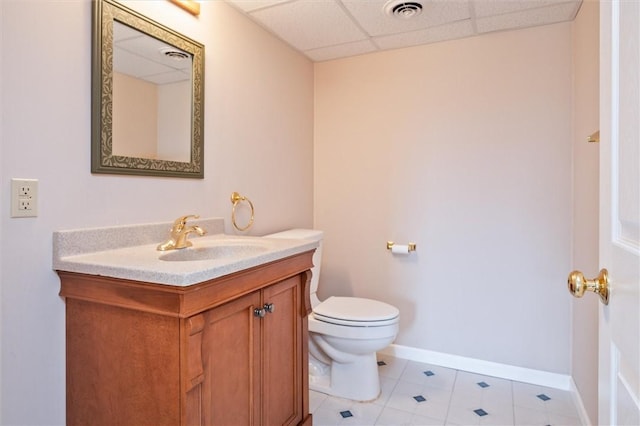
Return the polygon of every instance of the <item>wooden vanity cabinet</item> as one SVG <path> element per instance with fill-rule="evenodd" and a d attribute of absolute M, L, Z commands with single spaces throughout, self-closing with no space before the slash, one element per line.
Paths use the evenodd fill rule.
<path fill-rule="evenodd" d="M 309 287 L 312 252 L 307 252 L 185 288 L 58 271 L 61 281 L 61 295 L 66 299 L 67 363 L 67 425 L 83 425 L 311 425 L 308 403 L 308 349 L 307 316 L 310 312 Z"/>

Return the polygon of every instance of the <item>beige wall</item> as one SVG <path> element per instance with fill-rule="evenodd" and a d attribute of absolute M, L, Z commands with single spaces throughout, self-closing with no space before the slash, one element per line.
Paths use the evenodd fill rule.
<path fill-rule="evenodd" d="M 575 350 L 571 363 L 570 345 L 582 346 L 580 333 L 571 333 L 569 323 L 592 317 L 587 304 L 572 305 L 563 282 L 572 264 L 593 273 L 590 254 L 571 248 L 571 162 L 577 177 L 582 160 L 589 162 L 591 146 L 576 143 L 593 130 L 572 125 L 571 107 L 578 104 L 579 74 L 574 75 L 576 94 L 572 104 L 571 46 L 580 45 L 580 24 L 560 24 L 316 64 L 315 136 L 314 131 L 314 66 L 221 2 L 202 2 L 202 16 L 195 18 L 167 2 L 126 2 L 143 13 L 190 36 L 206 45 L 205 180 L 90 175 L 90 1 L 56 2 L 38 1 L 0 1 L 0 142 L 0 174 L 6 207 L 11 176 L 40 179 L 39 218 L 10 219 L 6 208 L 0 211 L 0 346 L 0 424 L 64 424 L 64 303 L 58 296 L 59 282 L 51 267 L 51 234 L 53 230 L 170 220 L 185 212 L 224 217 L 229 227 L 230 193 L 237 190 L 250 197 L 256 206 L 255 234 L 313 225 L 327 232 L 321 294 L 351 294 L 374 297 L 397 305 L 403 314 L 399 344 L 561 373 L 572 371 L 587 403 L 594 398 L 588 391 L 592 378 Z M 384 249 L 387 240 L 418 243 L 418 252 L 409 257 L 393 257 Z M 591 185 L 575 177 L 573 212 L 590 203 L 577 194 Z M 585 59 L 576 52 L 573 61 Z"/>
<path fill-rule="evenodd" d="M 315 226 L 326 231 L 320 296 L 351 295 L 376 298 L 397 305 L 402 315 L 397 344 L 563 374 L 570 373 L 570 301 L 565 282 L 571 263 L 571 196 L 572 126 L 571 23 L 564 23 L 320 63 L 315 66 Z M 385 241 L 417 242 L 417 253 L 404 257 L 393 257 L 385 248 Z"/>
<path fill-rule="evenodd" d="M 113 72 L 113 111 L 112 144 L 113 154 L 123 156 L 149 158 L 153 159 L 158 158 L 157 151 L 158 129 L 158 90 L 155 84 L 121 73 Z"/>
<path fill-rule="evenodd" d="M 174 83 L 158 85 L 158 139 L 157 143 L 158 149 L 158 158 L 168 160 L 186 162 L 190 162 L 191 158 L 191 141 L 192 129 L 191 125 L 192 97 L 192 91 L 191 80 L 187 80 Z"/>
<path fill-rule="evenodd" d="M 573 24 L 574 114 L 573 160 L 573 250 L 572 269 L 582 270 L 588 277 L 595 277 L 598 272 L 598 221 L 599 199 L 598 195 L 599 181 L 599 144 L 585 142 L 587 137 L 599 128 L 599 2 L 585 0 Z M 571 372 L 592 424 L 597 424 L 597 416 L 598 326 L 598 297 L 584 297 L 572 301 L 572 365 Z"/>
<path fill-rule="evenodd" d="M 113 116 L 112 145 L 114 155 L 185 162 L 191 162 L 191 130 L 192 93 L 190 80 L 159 85 L 121 73 L 113 72 Z"/>
<path fill-rule="evenodd" d="M 2 66 L 0 73 L 2 119 L 0 123 L 1 155 L 0 247 L 2 264 L 0 268 L 1 378 L 1 425 L 60 425 L 65 423 L 64 301 L 58 296 L 59 281 L 51 266 L 51 237 L 53 230 L 166 221 L 183 214 L 224 217 L 229 233 L 230 193 L 237 190 L 251 198 L 256 208 L 256 223 L 252 233 L 260 234 L 293 226 L 312 227 L 313 64 L 220 1 L 201 2 L 202 15 L 196 18 L 167 1 L 126 2 L 157 21 L 164 23 L 205 45 L 205 176 L 203 180 L 95 175 L 90 174 L 90 134 L 91 2 L 87 0 L 67 1 L 0 1 Z M 39 178 L 39 217 L 28 219 L 8 218 L 10 177 Z"/>

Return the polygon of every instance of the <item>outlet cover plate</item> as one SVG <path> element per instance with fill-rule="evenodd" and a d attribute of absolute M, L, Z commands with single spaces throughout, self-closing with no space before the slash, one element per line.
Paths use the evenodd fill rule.
<path fill-rule="evenodd" d="M 38 214 L 37 202 L 38 194 L 38 179 L 27 179 L 11 178 L 11 217 L 36 217 Z"/>

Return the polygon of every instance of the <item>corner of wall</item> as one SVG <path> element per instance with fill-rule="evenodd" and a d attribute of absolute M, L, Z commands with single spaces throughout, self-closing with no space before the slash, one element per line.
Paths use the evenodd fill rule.
<path fill-rule="evenodd" d="M 585 275 L 592 275 L 598 269 L 598 225 L 599 186 L 598 165 L 599 151 L 597 143 L 587 143 L 587 136 L 599 129 L 599 1 L 584 1 L 572 25 L 572 211 L 572 235 L 571 252 L 572 268 L 584 271 Z M 598 302 L 593 298 L 571 299 L 571 364 L 570 368 L 573 386 L 580 401 L 576 405 L 585 424 L 593 424 L 588 419 L 598 419 L 598 396 L 597 392 L 598 348 L 597 334 L 592 333 L 598 322 Z"/>
<path fill-rule="evenodd" d="M 2 150 L 4 145 L 3 140 L 3 116 L 3 98 L 3 55 L 0 55 L 0 179 L 4 178 L 3 169 L 3 163 L 1 159 L 3 159 Z M 3 52 L 3 44 L 4 34 L 2 30 L 5 27 L 3 23 L 3 8 L 4 2 L 0 1 L 0 52 Z M 1 253 L 2 249 L 0 245 L 0 304 L 5 300 L 3 296 L 3 263 L 2 259 L 4 258 Z M 0 338 L 0 383 L 3 383 L 2 377 L 3 367 L 3 355 L 2 338 Z M 2 393 L 2 388 L 0 385 L 0 424 L 4 424 L 2 413 L 3 402 Z M 3 329 L 2 325 L 3 322 L 1 313 L 4 311 L 0 306 L 0 337 Z M 2 222 L 0 219 L 0 241 L 2 240 L 3 230 Z M 5 195 L 5 190 L 1 192 Z M 3 181 L 0 185 L 4 185 Z"/>

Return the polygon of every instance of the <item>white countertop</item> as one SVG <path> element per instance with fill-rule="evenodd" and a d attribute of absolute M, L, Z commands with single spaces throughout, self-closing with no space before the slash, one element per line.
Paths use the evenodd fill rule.
<path fill-rule="evenodd" d="M 188 222 L 199 225 L 208 231 L 207 235 L 200 237 L 191 235 L 189 239 L 194 246 L 180 250 L 158 251 L 157 246 L 168 238 L 172 223 L 149 224 L 86 229 L 53 232 L 53 269 L 57 270 L 118 278 L 176 286 L 188 286 L 318 248 L 318 241 L 225 235 L 217 232 L 222 232 L 222 218 Z M 167 260 L 175 257 L 192 259 L 205 258 L 201 260 Z"/>

